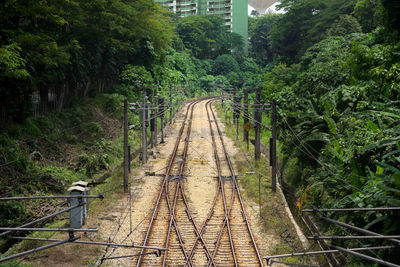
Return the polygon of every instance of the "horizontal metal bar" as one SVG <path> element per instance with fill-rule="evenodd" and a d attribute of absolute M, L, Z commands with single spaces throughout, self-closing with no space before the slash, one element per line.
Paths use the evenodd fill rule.
<path fill-rule="evenodd" d="M 306 267 L 321 267 L 318 265 L 302 264 L 291 263 L 278 261 L 271 260 L 269 263 L 269 264 L 271 267 L 273 263 L 281 264 L 289 266 Z"/>
<path fill-rule="evenodd" d="M 390 236 L 312 236 L 306 238 L 313 240 L 326 239 L 391 239 L 400 238 L 400 235 L 392 235 Z"/>
<path fill-rule="evenodd" d="M 68 208 L 54 213 L 49 215 L 33 221 L 19 226 L 19 228 L 24 228 L 33 225 L 37 223 L 42 222 L 59 215 L 63 213 L 67 212 L 71 210 L 84 205 L 84 203 L 79 203 L 81 204 L 75 205 L 73 206 Z M 0 233 L 0 237 L 4 236 L 14 231 L 8 231 Z"/>
<path fill-rule="evenodd" d="M 376 207 L 374 208 L 347 208 L 329 209 L 303 209 L 302 212 L 332 212 L 349 211 L 385 211 L 396 210 L 400 210 L 400 207 Z"/>
<path fill-rule="evenodd" d="M 155 107 L 149 107 L 145 108 L 141 107 L 137 108 L 129 108 L 129 110 L 156 110 L 160 108 L 157 106 Z"/>
<path fill-rule="evenodd" d="M 162 256 L 161 255 L 161 252 L 158 250 L 151 252 L 141 253 L 130 255 L 117 256 L 111 257 L 106 257 L 101 259 L 104 260 L 108 260 L 117 259 L 126 258 L 137 257 L 139 256 L 153 254 L 157 256 L 158 257 Z"/>
<path fill-rule="evenodd" d="M 264 125 L 262 125 L 260 126 L 266 129 L 271 131 L 273 129 L 271 127 Z"/>
<path fill-rule="evenodd" d="M 68 242 L 71 242 L 80 238 L 80 236 L 76 236 L 71 239 L 61 240 L 57 242 L 40 247 L 36 248 L 26 251 L 16 254 L 6 257 L 0 259 L 0 262 L 8 261 L 9 260 L 24 256 L 37 252 L 43 250 L 51 248 L 56 246 L 61 245 Z"/>
<path fill-rule="evenodd" d="M 136 246 L 132 245 L 124 244 L 120 244 L 104 242 L 100 242 L 84 241 L 70 241 L 79 244 L 98 245 L 110 246 L 115 247 L 126 247 L 133 248 Z M 56 242 L 63 241 L 60 239 L 42 238 L 24 237 L 20 237 L 12 236 L 8 238 L 19 240 L 26 240 L 37 241 L 52 242 Z"/>
<path fill-rule="evenodd" d="M 121 244 L 105 242 L 84 241 L 74 241 L 74 243 L 82 244 L 95 245 L 99 245 L 115 247 L 122 247 L 137 248 L 141 248 L 158 250 L 162 251 L 166 250 L 165 248 L 161 248 L 148 246 L 141 246 L 125 244 Z M 24 237 L 20 237 L 12 236 L 8 238 L 19 240 L 27 240 L 40 241 L 51 242 L 55 242 L 62 241 L 59 239 L 44 238 Z"/>
<path fill-rule="evenodd" d="M 97 198 L 104 199 L 104 195 L 101 193 L 98 195 L 67 195 L 41 196 L 31 196 L 13 197 L 6 197 L 0 198 L 0 201 L 21 200 L 42 199 L 51 199 L 64 198 L 68 199 L 73 198 Z"/>
<path fill-rule="evenodd" d="M 8 227 L 0 227 L 0 231 L 49 231 L 68 232 L 98 232 L 98 229 L 96 228 L 83 229 L 65 228 L 24 228 L 18 227 L 14 228 Z"/>
<path fill-rule="evenodd" d="M 318 218 L 327 222 L 331 223 L 347 228 L 364 234 L 369 235 L 382 236 L 382 235 L 365 229 L 358 227 L 332 219 L 326 216 L 321 216 Z M 396 239 L 387 239 L 390 241 L 400 244 L 400 240 Z"/>
<path fill-rule="evenodd" d="M 335 249 L 333 250 L 311 251 L 312 252 L 303 252 L 288 254 L 275 255 L 264 257 L 267 261 L 274 258 L 296 257 L 303 256 L 316 255 L 332 253 L 336 253 L 340 252 L 339 250 Z M 371 250 L 390 249 L 397 248 L 398 246 L 393 245 L 391 246 L 380 246 L 374 247 L 356 248 L 352 248 L 348 250 L 355 251 L 364 251 Z"/>
<path fill-rule="evenodd" d="M 395 264 L 379 259 L 366 255 L 360 253 L 334 245 L 328 244 L 329 247 L 339 250 L 339 251 L 347 253 L 364 259 L 380 264 L 386 266 L 395 267 L 399 267 L 400 265 Z"/>

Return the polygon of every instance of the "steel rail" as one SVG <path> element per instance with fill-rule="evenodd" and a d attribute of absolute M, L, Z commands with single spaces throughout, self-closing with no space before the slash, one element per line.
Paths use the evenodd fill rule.
<path fill-rule="evenodd" d="M 165 189 L 167 184 L 174 160 L 176 156 L 180 141 L 185 125 L 185 121 L 187 117 L 187 115 L 189 111 L 189 106 L 188 106 L 185 117 L 185 119 L 182 123 L 181 127 L 178 133 L 178 136 L 175 143 L 166 171 L 163 182 L 158 195 L 156 203 L 153 210 L 152 216 L 150 220 L 148 228 L 143 242 L 143 246 L 146 246 L 152 230 L 155 219 L 159 210 L 159 207 L 162 197 L 166 191 Z M 143 248 L 139 254 L 138 259 L 136 266 L 138 267 L 141 266 L 142 260 L 143 259 L 142 254 L 144 253 L 144 249 Z"/>
<path fill-rule="evenodd" d="M 211 256 L 209 250 L 203 238 L 200 234 L 197 226 L 191 214 L 191 212 L 184 190 L 184 184 L 180 182 L 182 181 L 178 179 L 177 188 L 181 192 L 182 199 L 185 205 L 187 215 L 189 220 L 192 224 L 193 225 L 196 236 L 201 236 L 199 237 L 202 242 L 203 246 L 205 250 L 206 255 L 210 260 Z M 180 164 L 179 175 L 181 176 L 183 175 L 184 169 L 186 163 L 187 153 L 189 147 L 189 143 L 191 131 L 192 122 L 193 118 L 193 111 L 194 107 L 201 101 L 198 101 L 193 104 L 189 121 L 186 138 L 185 139 L 185 145 L 182 157 L 183 161 L 182 160 Z M 192 258 L 187 258 L 186 262 L 192 262 Z M 173 214 L 176 216 L 174 212 Z"/>
<path fill-rule="evenodd" d="M 211 119 L 209 113 L 209 106 L 211 110 L 211 101 L 212 100 L 208 101 L 206 106 L 207 114 L 210 125 L 210 130 L 212 138 L 214 150 L 214 156 L 218 172 L 218 177 L 220 185 L 219 189 L 221 190 L 221 194 L 223 202 L 224 212 L 225 217 L 218 235 L 212 257 L 209 261 L 207 266 L 211 266 L 211 260 L 214 260 L 220 244 L 225 227 L 226 225 L 230 244 L 232 255 L 234 262 L 234 266 L 238 266 L 237 260 L 230 227 L 230 222 L 229 218 L 231 209 L 233 205 L 234 196 L 234 192 L 232 187 L 231 202 L 230 200 L 229 210 L 227 207 L 223 182 L 222 179 L 222 174 L 218 152 L 214 132 L 212 129 Z M 232 169 L 230 169 L 231 173 L 232 175 Z M 221 142 L 222 146 L 225 145 Z M 214 121 L 215 123 L 215 116 Z"/>
<path fill-rule="evenodd" d="M 166 264 L 167 254 L 168 248 L 171 232 L 172 225 L 174 225 L 175 231 L 177 235 L 180 246 L 185 257 L 185 259 L 188 259 L 187 254 L 184 247 L 184 241 L 179 229 L 176 218 L 175 211 L 175 207 L 177 199 L 178 194 L 180 191 L 185 201 L 186 199 L 182 190 L 180 181 L 179 179 L 175 190 L 174 201 L 172 207 L 169 198 L 169 177 L 180 144 L 185 127 L 189 112 L 192 120 L 193 114 L 193 109 L 196 104 L 202 100 L 198 100 L 189 104 L 176 141 L 173 152 L 170 159 L 164 179 L 163 184 L 161 188 L 155 208 L 153 211 L 153 215 L 150 221 L 149 226 L 145 239 L 144 244 L 147 243 L 151 230 L 153 224 L 156 216 L 155 210 L 158 209 L 161 200 L 164 193 L 166 198 L 168 208 L 170 215 L 169 225 L 167 234 L 165 242 L 166 251 L 163 256 L 163 266 L 167 265 Z M 185 203 L 188 212 L 187 214 L 191 222 L 195 229 L 195 232 L 199 232 L 196 225 L 192 218 L 187 201 Z M 183 173 L 184 165 L 186 156 L 185 155 L 180 163 L 180 177 Z M 136 266 L 140 266 L 142 259 L 140 255 Z M 209 252 L 203 239 L 202 241 L 207 253 Z M 185 142 L 185 148 L 188 144 L 188 142 Z M 190 129 L 188 129 L 188 133 L 190 133 Z M 188 137 L 185 138 L 188 140 Z M 187 148 L 184 149 L 187 151 Z"/>
<path fill-rule="evenodd" d="M 169 243 L 172 225 L 174 225 L 182 251 L 185 257 L 185 260 L 189 260 L 191 266 L 193 266 L 193 263 L 191 259 L 189 259 L 183 244 L 184 242 L 177 225 L 176 218 L 176 205 L 179 193 L 180 184 L 181 180 L 179 178 L 175 188 L 174 198 L 171 207 L 171 203 L 169 197 L 169 182 L 168 180 L 165 188 L 166 192 L 165 191 L 168 206 L 170 213 L 170 219 L 168 229 L 165 248 L 166 246 L 168 249 Z M 191 120 L 193 117 L 193 112 L 194 106 L 200 101 L 195 101 L 188 106 L 188 111 L 190 108 L 190 118 L 186 133 L 185 143 L 184 150 L 182 155 L 182 159 L 179 163 L 179 170 L 178 174 L 180 177 L 183 173 L 184 166 L 186 161 L 186 155 L 188 146 L 188 142 L 191 129 Z M 163 254 L 163 262 L 162 266 L 166 266 L 167 257 L 168 255 L 168 250 Z M 185 126 L 187 121 L 188 113 L 186 113 L 184 122 L 183 127 Z"/>
<path fill-rule="evenodd" d="M 214 197 L 213 202 L 205 220 L 203 222 L 200 228 L 200 232 L 198 233 L 195 241 L 193 245 L 192 246 L 189 256 L 191 259 L 194 255 L 195 250 L 199 240 L 201 239 L 205 231 L 206 227 L 208 223 L 211 219 L 214 213 L 215 208 L 218 200 L 221 189 L 222 184 L 221 183 L 221 179 L 218 179 L 218 188 Z M 212 130 L 211 120 L 208 112 L 208 108 L 207 106 L 208 104 L 211 100 L 207 102 L 205 106 L 206 106 L 208 121 L 210 130 L 210 134 L 213 140 L 215 141 L 214 137 L 214 133 Z M 216 266 L 216 265 L 213 258 L 209 258 L 209 259 L 214 266 Z M 187 261 L 184 266 L 186 267 L 189 263 Z M 215 151 L 214 141 L 212 144 Z M 215 157 L 216 153 L 214 151 L 214 159 Z"/>
<path fill-rule="evenodd" d="M 249 222 L 247 218 L 242 198 L 241 197 L 239 188 L 236 180 L 236 176 L 229 156 L 226 150 L 226 148 L 223 140 L 223 136 L 217 121 L 216 118 L 215 114 L 212 108 L 211 103 L 210 105 L 210 109 L 212 113 L 216 127 L 217 127 L 218 133 L 220 138 L 227 162 L 231 171 L 232 175 L 232 179 L 241 206 L 243 218 L 246 224 L 247 229 L 252 241 L 252 244 L 255 250 L 260 266 L 263 266 L 263 261 L 261 257 L 256 243 L 252 232 L 250 226 Z"/>
<path fill-rule="evenodd" d="M 200 234 L 199 230 L 193 218 L 184 190 L 184 185 L 179 179 L 178 181 L 178 185 L 177 185 L 180 190 L 183 201 L 184 202 L 188 217 L 194 228 L 196 235 L 202 242 L 206 255 L 210 260 L 211 258 L 210 252 L 203 238 Z M 186 138 L 185 139 L 185 145 L 182 158 L 183 158 L 183 162 L 181 162 L 179 173 L 179 175 L 182 175 L 184 171 L 184 167 L 186 163 L 187 153 L 188 153 L 189 143 L 193 118 L 193 112 L 194 106 L 198 104 L 201 101 L 197 101 L 192 107 L 192 110 L 189 121 Z M 189 257 L 186 262 L 187 263 L 188 261 L 192 261 L 192 257 Z M 212 261 L 212 262 L 215 267 L 215 264 L 213 260 Z M 198 240 L 197 237 L 196 240 Z"/>

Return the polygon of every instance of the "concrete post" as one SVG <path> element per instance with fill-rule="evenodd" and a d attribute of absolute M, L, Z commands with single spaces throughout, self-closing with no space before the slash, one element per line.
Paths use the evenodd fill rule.
<path fill-rule="evenodd" d="M 83 204 L 83 205 L 73 209 L 70 212 L 70 228 L 77 229 L 81 228 L 84 222 L 84 207 L 86 199 L 81 197 L 73 197 L 75 198 L 70 198 L 70 205 L 71 207 L 79 204 Z M 83 196 L 85 192 L 85 188 L 80 186 L 73 186 L 68 189 L 68 192 L 69 190 L 71 196 Z"/>

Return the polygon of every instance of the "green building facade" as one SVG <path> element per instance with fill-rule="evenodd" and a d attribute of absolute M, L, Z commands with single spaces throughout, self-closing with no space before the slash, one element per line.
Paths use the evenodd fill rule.
<path fill-rule="evenodd" d="M 248 0 L 154 0 L 167 9 L 181 17 L 185 17 L 191 15 L 216 15 L 222 17 L 227 30 L 240 34 L 244 39 L 245 44 L 247 44 L 248 34 Z"/>

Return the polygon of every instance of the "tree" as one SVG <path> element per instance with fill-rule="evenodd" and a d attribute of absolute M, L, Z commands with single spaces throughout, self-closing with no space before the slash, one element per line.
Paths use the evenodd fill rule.
<path fill-rule="evenodd" d="M 400 31 L 400 3 L 399 1 L 387 0 L 381 0 L 384 10 L 384 17 L 385 23 L 388 29 L 391 30 L 397 31 L 398 34 Z"/>
<path fill-rule="evenodd" d="M 348 14 L 352 14 L 356 0 L 282 0 L 278 8 L 286 11 L 286 13 L 279 17 L 272 30 L 271 37 L 271 44 L 273 52 L 282 57 L 286 62 L 291 63 L 299 61 L 301 57 L 309 47 L 325 38 L 326 31 L 341 15 Z"/>
<path fill-rule="evenodd" d="M 252 10 L 250 15 L 253 17 L 258 17 L 260 15 L 257 10 L 253 9 L 255 10 Z"/>
<path fill-rule="evenodd" d="M 275 22 L 276 22 L 281 15 L 273 14 L 267 14 L 269 15 L 264 15 L 255 19 L 251 26 L 251 30 L 249 31 L 250 43 L 249 51 L 249 55 L 256 60 L 257 63 L 261 65 L 265 65 L 268 63 L 273 61 L 273 52 L 271 48 L 271 42 L 270 35 Z"/>
<path fill-rule="evenodd" d="M 383 21 L 383 13 L 382 15 L 383 9 L 382 3 L 381 1 L 369 0 L 361 0 L 356 3 L 354 10 L 354 15 L 358 20 L 361 26 L 362 26 L 363 32 L 370 32 L 377 27 L 377 26 L 382 25 Z"/>
<path fill-rule="evenodd" d="M 190 16 L 182 18 L 178 20 L 177 31 L 184 45 L 194 57 L 201 59 L 207 59 L 205 58 L 213 59 L 222 54 L 228 54 L 232 49 L 234 53 L 242 53 L 244 46 L 244 41 L 237 33 L 231 33 L 227 31 L 222 18 L 215 15 L 203 15 L 199 16 Z"/>
<path fill-rule="evenodd" d="M 357 20 L 357 19 L 352 16 L 348 15 L 342 15 L 327 31 L 327 36 L 344 36 L 348 34 L 362 32 L 362 30 L 361 26 Z"/>
<path fill-rule="evenodd" d="M 40 95 L 40 114 L 46 114 L 49 106 L 48 96 L 50 91 L 55 95 L 53 102 L 58 111 L 71 104 L 76 97 L 84 97 L 109 90 L 113 84 L 119 82 L 119 74 L 124 68 L 126 64 L 140 64 L 150 68 L 154 64 L 162 61 L 165 49 L 171 44 L 173 37 L 171 20 L 159 5 L 150 0 L 127 1 L 121 0 L 59 0 L 37 1 L 17 1 L 7 0 L 0 3 L 0 37 L 2 44 L 3 52 L 14 47 L 13 51 L 14 59 L 20 59 L 14 67 L 14 75 L 25 75 L 24 68 L 29 75 L 29 79 L 12 79 L 8 78 L 7 82 L 2 82 L 1 98 L 7 103 L 11 103 L 11 91 L 20 91 L 16 95 L 23 96 L 24 106 L 30 106 L 30 100 L 29 95 L 34 91 L 38 91 Z M 13 61 L 4 61 L 0 69 L 9 76 L 12 65 L 7 65 Z M 15 117 L 15 109 L 7 107 L 5 117 Z M 25 112 L 21 119 L 25 117 L 30 113 Z"/>
<path fill-rule="evenodd" d="M 213 65 L 213 74 L 216 75 L 225 75 L 231 72 L 236 72 L 236 73 L 240 71 L 240 68 L 238 63 L 231 55 L 225 54 L 224 55 L 218 56 Z"/>

